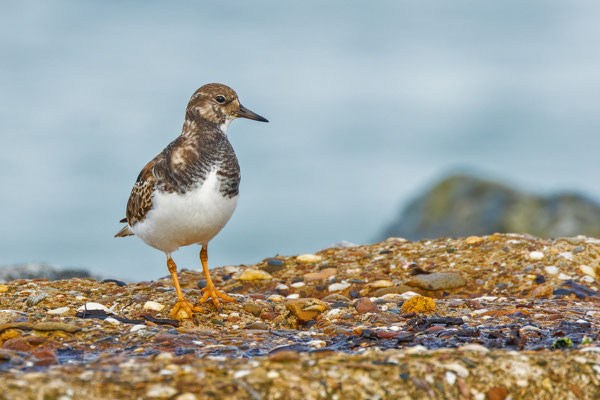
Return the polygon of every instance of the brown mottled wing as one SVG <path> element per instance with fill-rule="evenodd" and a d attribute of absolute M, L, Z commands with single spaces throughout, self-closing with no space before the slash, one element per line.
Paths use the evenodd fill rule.
<path fill-rule="evenodd" d="M 134 226 L 136 223 L 144 220 L 146 215 L 152 206 L 152 197 L 156 184 L 157 179 L 155 173 L 155 167 L 164 160 L 162 153 L 145 166 L 140 173 L 134 186 L 127 204 L 126 217 L 129 226 Z"/>

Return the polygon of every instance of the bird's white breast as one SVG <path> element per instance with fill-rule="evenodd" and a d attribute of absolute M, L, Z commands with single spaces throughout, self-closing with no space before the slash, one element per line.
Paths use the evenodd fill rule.
<path fill-rule="evenodd" d="M 232 215 L 237 203 L 237 196 L 231 198 L 225 197 L 219 192 L 220 182 L 214 169 L 202 183 L 190 189 L 183 194 L 162 192 L 156 191 L 153 196 L 153 205 L 143 221 L 137 223 L 131 229 L 133 233 L 149 245 L 165 252 L 175 252 L 179 247 L 190 245 L 195 243 L 206 244 L 224 227 Z"/>

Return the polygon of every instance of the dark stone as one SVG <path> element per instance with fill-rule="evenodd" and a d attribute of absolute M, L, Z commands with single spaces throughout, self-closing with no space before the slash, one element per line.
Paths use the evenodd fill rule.
<path fill-rule="evenodd" d="M 351 279 L 347 282 L 352 283 L 357 283 L 361 284 L 365 282 L 364 281 L 359 279 Z"/>
<path fill-rule="evenodd" d="M 411 240 L 418 240 L 427 238 L 480 236 L 495 233 L 527 233 L 540 237 L 569 237 L 581 234 L 593 237 L 600 237 L 600 205 L 580 195 L 564 193 L 547 196 L 541 196 L 518 191 L 508 186 L 476 177 L 459 175 L 447 177 L 413 200 L 387 228 L 377 238 L 382 240 L 389 237 L 401 237 Z"/>
<path fill-rule="evenodd" d="M 231 279 L 232 278 L 232 274 L 225 274 L 221 276 L 221 278 L 223 281 L 227 281 Z"/>
<path fill-rule="evenodd" d="M 300 277 L 292 279 L 292 283 L 303 282 L 304 280 L 304 278 L 303 277 Z"/>
<path fill-rule="evenodd" d="M 576 247 L 571 251 L 575 254 L 585 251 L 585 246 L 578 246 Z"/>
<path fill-rule="evenodd" d="M 207 281 L 205 280 L 199 280 L 197 284 L 197 287 L 200 289 L 202 289 L 206 287 L 207 285 Z"/>
<path fill-rule="evenodd" d="M 540 274 L 538 274 L 534 280 L 536 283 L 540 284 L 545 282 L 546 280 L 544 276 Z"/>
<path fill-rule="evenodd" d="M 119 280 L 113 279 L 105 279 L 101 282 L 108 283 L 115 283 L 117 286 L 122 287 L 127 286 L 127 283 L 124 282 Z"/>
<path fill-rule="evenodd" d="M 272 258 L 267 261 L 267 265 L 272 266 L 282 266 L 284 265 L 284 261 L 279 259 L 276 259 Z"/>
<path fill-rule="evenodd" d="M 283 260 L 272 258 L 267 260 L 266 265 L 263 266 L 262 269 L 267 272 L 271 274 L 279 271 L 285 268 L 285 264 Z"/>
<path fill-rule="evenodd" d="M 384 251 L 380 251 L 379 254 L 383 255 L 386 254 L 390 254 L 393 252 L 389 250 L 382 250 Z"/>
<path fill-rule="evenodd" d="M 360 297 L 360 296 L 356 291 L 352 290 L 350 290 L 349 294 L 351 298 L 355 298 L 353 299 Z"/>
<path fill-rule="evenodd" d="M 508 284 L 504 282 L 500 282 L 496 284 L 496 288 L 500 290 L 506 289 L 508 286 Z"/>

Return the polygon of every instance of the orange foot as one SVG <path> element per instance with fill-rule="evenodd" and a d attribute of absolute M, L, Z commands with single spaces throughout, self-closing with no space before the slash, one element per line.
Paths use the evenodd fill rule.
<path fill-rule="evenodd" d="M 200 307 L 196 307 L 183 298 L 182 300 L 178 300 L 176 304 L 170 313 L 170 318 L 175 319 L 187 319 L 185 318 L 193 319 L 193 312 L 200 312 L 204 310 Z M 179 311 L 182 310 L 186 316 L 181 318 Z"/>
<path fill-rule="evenodd" d="M 199 304 L 206 302 L 210 297 L 213 303 L 217 309 L 217 310 L 221 311 L 221 306 L 219 300 L 219 298 L 226 302 L 236 302 L 235 299 L 219 291 L 212 285 L 211 285 L 201 290 L 204 292 L 203 296 L 199 299 Z"/>

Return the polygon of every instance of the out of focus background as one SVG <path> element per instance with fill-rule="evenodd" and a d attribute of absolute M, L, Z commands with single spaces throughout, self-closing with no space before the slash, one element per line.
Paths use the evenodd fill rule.
<path fill-rule="evenodd" d="M 592 1 L 404 1 L 354 2 L 345 0 L 288 2 L 272 1 L 136 2 L 52 1 L 3 2 L 0 15 L 0 136 L 3 142 L 0 163 L 0 266 L 36 263 L 86 269 L 99 276 L 147 281 L 167 274 L 164 255 L 135 238 L 115 239 L 131 188 L 140 169 L 180 133 L 188 97 L 203 83 L 222 82 L 235 88 L 245 106 L 271 120 L 268 125 L 241 120 L 230 125 L 229 136 L 239 158 L 243 176 L 238 209 L 225 229 L 210 243 L 209 262 L 213 266 L 256 262 L 272 255 L 314 252 L 341 240 L 362 244 L 400 235 L 412 239 L 444 235 L 461 236 L 516 230 L 544 236 L 600 235 L 599 197 L 600 97 L 600 3 Z M 198 248 L 187 247 L 173 255 L 180 268 L 199 268 Z"/>

